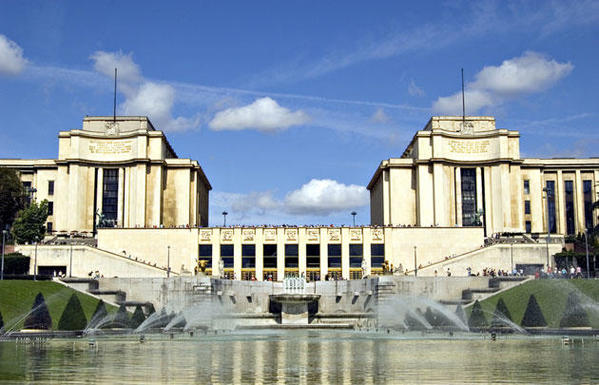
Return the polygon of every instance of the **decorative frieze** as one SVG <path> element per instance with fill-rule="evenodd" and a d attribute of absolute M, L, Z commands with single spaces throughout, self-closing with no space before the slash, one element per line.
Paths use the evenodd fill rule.
<path fill-rule="evenodd" d="M 232 242 L 233 240 L 233 229 L 222 229 L 221 232 L 221 242 Z"/>
<path fill-rule="evenodd" d="M 205 242 L 211 242 L 212 238 L 212 230 L 210 229 L 204 229 L 200 230 L 200 241 Z"/>
<path fill-rule="evenodd" d="M 340 229 L 328 229 L 328 238 L 329 242 L 340 242 L 341 240 L 341 233 Z"/>

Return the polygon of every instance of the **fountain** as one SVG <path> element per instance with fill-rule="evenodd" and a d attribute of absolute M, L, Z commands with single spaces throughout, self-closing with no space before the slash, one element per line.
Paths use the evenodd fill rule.
<path fill-rule="evenodd" d="M 285 292 L 280 294 L 270 294 L 270 301 L 280 305 L 281 309 L 281 324 L 286 325 L 309 325 L 309 312 L 308 308 L 310 303 L 319 300 L 320 295 L 314 294 L 305 294 L 306 280 L 301 277 L 286 277 L 283 283 Z"/>

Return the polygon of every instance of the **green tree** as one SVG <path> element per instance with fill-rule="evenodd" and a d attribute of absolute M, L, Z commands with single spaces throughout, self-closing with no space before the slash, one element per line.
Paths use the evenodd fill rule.
<path fill-rule="evenodd" d="M 505 303 L 501 297 L 497 302 L 496 306 L 491 324 L 492 327 L 498 327 L 507 326 L 505 320 L 513 321 L 511 315 Z"/>
<path fill-rule="evenodd" d="M 584 327 L 589 326 L 589 321 L 587 312 L 585 311 L 580 303 L 580 299 L 576 292 L 573 291 L 569 293 L 566 303 L 566 305 L 562 319 L 560 321 L 560 327 Z"/>
<path fill-rule="evenodd" d="M 70 298 L 63 312 L 58 324 L 58 330 L 82 330 L 86 328 L 87 324 L 87 320 L 77 295 L 73 293 Z"/>
<path fill-rule="evenodd" d="M 521 326 L 526 327 L 543 327 L 547 326 L 545 319 L 539 305 L 538 304 L 534 295 L 535 294 L 531 294 L 529 298 L 528 304 L 521 322 Z"/>
<path fill-rule="evenodd" d="M 142 324 L 146 318 L 140 305 L 136 306 L 136 307 L 131 319 L 130 324 L 131 328 L 135 329 L 136 328 Z"/>
<path fill-rule="evenodd" d="M 472 328 L 485 328 L 487 325 L 487 321 L 480 304 L 478 300 L 472 305 L 472 311 L 470 317 L 468 321 L 468 326 Z"/>
<path fill-rule="evenodd" d="M 37 295 L 34 301 L 31 312 L 26 318 L 24 322 L 24 329 L 41 329 L 46 330 L 51 329 L 52 325 L 52 320 L 50 315 L 44 298 L 41 292 L 37 294 Z"/>
<path fill-rule="evenodd" d="M 17 215 L 12 228 L 12 232 L 15 239 L 18 243 L 31 243 L 41 240 L 45 234 L 46 229 L 45 225 L 48 215 L 48 203 L 46 199 L 40 203 L 32 202 L 30 206 L 20 211 Z"/>
<path fill-rule="evenodd" d="M 18 211 L 25 207 L 26 193 L 21 182 L 18 174 L 16 170 L 5 168 L 0 168 L 0 231 L 11 226 Z"/>

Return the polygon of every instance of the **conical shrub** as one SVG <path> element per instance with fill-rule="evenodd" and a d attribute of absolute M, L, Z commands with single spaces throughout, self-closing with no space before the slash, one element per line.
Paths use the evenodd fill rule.
<path fill-rule="evenodd" d="M 24 329 L 40 329 L 47 330 L 51 329 L 52 325 L 52 320 L 50 315 L 44 298 L 41 292 L 36 295 L 33 305 L 31 313 L 27 316 L 24 322 Z"/>
<path fill-rule="evenodd" d="M 441 312 L 435 309 L 430 309 L 432 308 L 428 307 L 424 314 L 425 318 L 430 325 L 434 327 L 442 327 L 451 326 L 452 322 Z"/>
<path fill-rule="evenodd" d="M 468 321 L 468 326 L 472 328 L 485 328 L 487 325 L 487 321 L 480 304 L 478 300 L 472 305 L 472 311 L 470 317 Z"/>
<path fill-rule="evenodd" d="M 576 292 L 572 291 L 568 296 L 564 313 L 560 322 L 560 328 L 569 327 L 585 327 L 590 326 L 587 312 L 583 308 L 580 303 L 580 299 Z"/>
<path fill-rule="evenodd" d="M 58 330 L 83 330 L 87 325 L 87 319 L 85 315 L 80 302 L 76 294 L 73 293 L 70 298 L 63 312 L 58 324 Z"/>
<path fill-rule="evenodd" d="M 154 305 L 150 303 L 149 306 L 148 313 L 148 317 L 152 314 L 156 312 Z"/>
<path fill-rule="evenodd" d="M 506 320 L 512 321 L 511 315 L 505 303 L 501 297 L 497 302 L 496 306 L 491 324 L 492 327 L 501 327 L 508 326 L 505 321 Z"/>
<path fill-rule="evenodd" d="M 131 318 L 130 325 L 130 327 L 134 329 L 138 327 L 143 323 L 146 318 L 141 307 L 140 305 L 136 306 L 135 310 Z"/>
<path fill-rule="evenodd" d="M 534 295 L 535 294 L 531 294 L 529 298 L 528 304 L 525 313 L 521 322 L 521 326 L 526 327 L 543 327 L 547 326 L 545 319 L 539 305 L 538 304 Z"/>
<path fill-rule="evenodd" d="M 121 304 L 116 314 L 111 326 L 113 328 L 125 328 L 129 327 L 130 321 L 129 315 L 126 309 L 126 308 L 125 304 Z"/>

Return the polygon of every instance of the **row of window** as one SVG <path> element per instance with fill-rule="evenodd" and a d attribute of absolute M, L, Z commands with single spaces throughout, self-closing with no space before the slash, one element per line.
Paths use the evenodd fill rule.
<path fill-rule="evenodd" d="M 299 268 L 298 248 L 298 244 L 285 244 L 284 250 L 285 268 Z M 265 269 L 273 268 L 277 268 L 277 245 L 269 244 L 263 245 L 263 264 Z M 306 268 L 320 268 L 320 245 L 316 244 L 306 245 Z M 241 256 L 242 258 L 242 268 L 255 268 L 256 245 L 252 244 L 243 244 Z M 329 268 L 341 268 L 341 244 L 327 244 L 328 257 L 327 259 Z M 384 260 L 384 244 L 371 244 L 371 264 L 373 268 L 381 268 Z M 350 267 L 358 268 L 361 267 L 363 255 L 363 245 L 359 244 L 350 245 Z M 234 249 L 233 245 L 220 245 L 220 256 L 224 263 L 224 268 L 233 268 L 234 254 Z M 199 245 L 199 260 L 206 260 L 207 268 L 212 268 L 212 262 L 213 250 L 212 245 Z"/>

